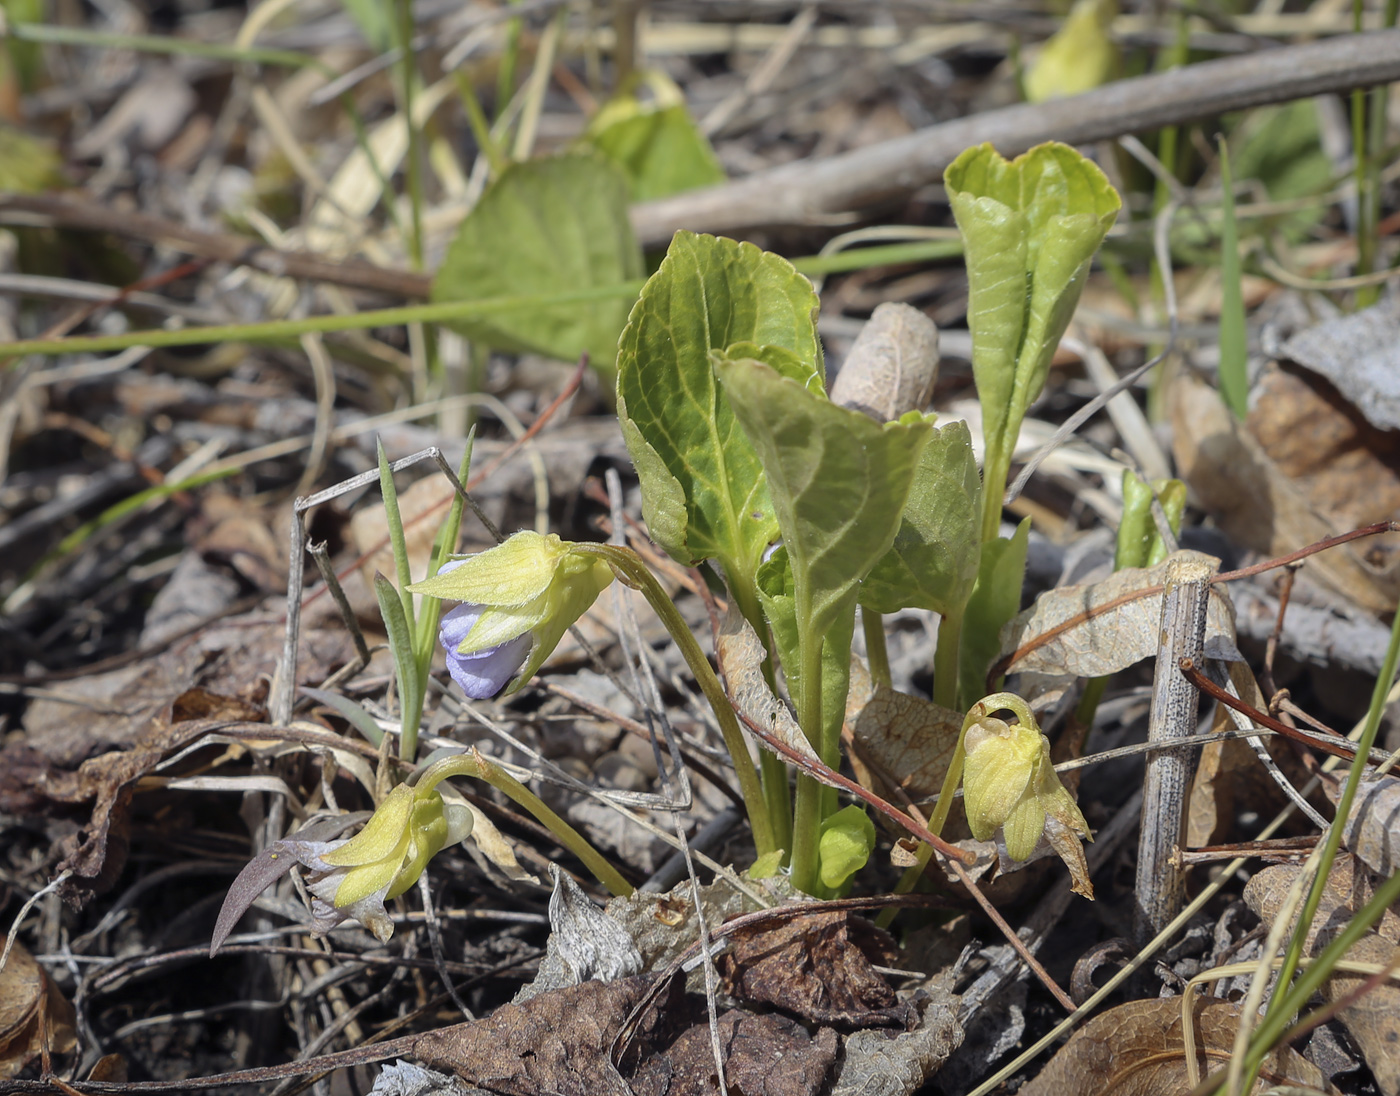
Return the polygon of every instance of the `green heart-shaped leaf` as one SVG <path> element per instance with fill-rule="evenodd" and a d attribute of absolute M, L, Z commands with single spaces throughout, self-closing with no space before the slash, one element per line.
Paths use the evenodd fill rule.
<path fill-rule="evenodd" d="M 746 243 L 678 231 L 657 273 L 646 282 L 619 344 L 617 393 L 624 438 L 641 480 L 644 516 L 652 536 L 673 558 L 688 565 L 707 558 L 719 559 L 730 583 L 751 584 L 762 553 L 779 534 L 762 467 L 713 372 L 709 355 L 738 343 L 786 373 L 821 386 L 824 380 L 814 317 L 818 302 L 810 283 L 786 261 Z"/>
<path fill-rule="evenodd" d="M 615 163 L 595 154 L 578 154 L 510 165 L 493 184 L 461 223 L 433 282 L 433 301 L 454 301 L 485 297 L 562 293 L 620 285 L 643 276 L 642 257 L 629 223 L 627 181 Z M 626 322 L 628 305 L 620 298 L 505 312 L 450 323 L 468 337 L 499 349 L 537 353 L 564 360 L 575 360 L 586 350 L 594 366 L 607 373 L 616 357 L 618 336 Z"/>
<path fill-rule="evenodd" d="M 920 458 L 898 532 L 889 551 L 879 561 L 861 586 L 860 601 L 863 607 L 879 613 L 891 613 L 903 608 L 921 608 L 960 617 L 976 580 L 979 560 L 978 525 L 981 502 L 981 481 L 966 422 L 954 422 L 932 432 Z"/>
<path fill-rule="evenodd" d="M 921 453 L 933 430 L 923 420 L 880 424 L 855 411 L 838 406 L 761 362 L 716 354 L 714 364 L 735 413 L 762 464 L 794 579 L 794 605 L 803 644 L 821 637 L 852 606 L 858 585 L 893 542 Z"/>

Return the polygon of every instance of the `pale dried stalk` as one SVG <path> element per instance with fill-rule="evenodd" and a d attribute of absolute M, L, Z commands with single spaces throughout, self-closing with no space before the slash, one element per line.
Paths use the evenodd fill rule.
<path fill-rule="evenodd" d="M 1139 947 L 1160 932 L 1180 911 L 1184 902 L 1184 873 L 1173 861 L 1173 852 L 1183 839 L 1186 798 L 1194 761 L 1192 746 L 1156 752 L 1147 762 L 1136 883 L 1134 938 Z M 1218 568 L 1218 561 L 1195 555 L 1171 560 L 1166 575 L 1148 740 L 1153 744 L 1190 739 L 1196 731 L 1199 693 L 1178 668 L 1183 657 L 1202 662 L 1210 582 Z"/>

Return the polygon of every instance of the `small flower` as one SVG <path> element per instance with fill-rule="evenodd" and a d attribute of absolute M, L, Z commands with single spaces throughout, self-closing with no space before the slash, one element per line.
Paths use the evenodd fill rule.
<path fill-rule="evenodd" d="M 306 886 L 312 895 L 312 932 L 321 936 L 349 918 L 367 927 L 383 943 L 394 933 L 384 902 L 402 894 L 417 881 L 431 858 L 445 846 L 464 840 L 472 831 L 473 815 L 467 806 L 446 802 L 435 789 L 420 790 L 401 784 L 388 795 L 357 836 L 347 840 L 320 840 L 345 827 L 341 819 L 316 824 L 273 844 L 252 860 L 236 878 L 222 907 L 210 947 L 213 955 L 260 893 L 298 864 L 307 870 Z"/>
<path fill-rule="evenodd" d="M 528 632 L 494 647 L 471 654 L 462 654 L 458 651 L 484 611 L 481 605 L 461 604 L 444 615 L 440 622 L 439 641 L 447 655 L 447 669 L 468 698 L 483 699 L 497 695 L 510 680 L 525 660 L 533 644 L 533 638 Z"/>
<path fill-rule="evenodd" d="M 565 632 L 584 613 L 614 577 L 608 564 L 555 535 L 520 531 L 493 549 L 445 565 L 436 576 L 410 586 L 409 591 L 464 603 L 443 616 L 439 638 L 447 653 L 449 671 L 470 698 L 494 696 L 512 675 L 507 692 L 515 692 L 524 685 L 555 648 Z"/>
<path fill-rule="evenodd" d="M 1046 827 L 1047 814 L 1072 833 L 1089 838 L 1089 828 L 1073 799 L 1061 783 L 1050 761 L 1049 744 L 1021 701 L 1019 717 L 1026 720 L 1013 725 L 988 714 L 981 717 L 967 729 L 964 741 L 966 759 L 963 783 L 965 810 L 972 835 L 981 841 L 989 839 L 1001 827 L 1008 855 L 1014 860 L 1025 860 L 1032 854 Z"/>

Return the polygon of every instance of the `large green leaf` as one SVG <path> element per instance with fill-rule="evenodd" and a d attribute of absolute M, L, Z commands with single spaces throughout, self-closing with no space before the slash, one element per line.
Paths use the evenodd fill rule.
<path fill-rule="evenodd" d="M 562 292 L 617 285 L 643 276 L 642 257 L 629 223 L 627 182 L 615 164 L 597 155 L 573 155 L 510 165 L 496 180 L 462 222 L 433 283 L 434 301 L 452 301 L 506 295 Z M 471 338 L 500 349 L 538 353 L 572 361 L 587 350 L 595 367 L 608 371 L 615 360 L 618 336 L 627 320 L 627 304 L 621 300 L 583 303 L 455 321 L 452 326 Z"/>
<path fill-rule="evenodd" d="M 585 141 L 618 163 L 627 175 L 633 200 L 644 201 L 723 182 L 726 176 L 709 142 L 696 126 L 685 106 L 679 103 L 658 109 L 641 103 L 634 97 L 626 96 L 607 104 L 590 127 Z"/>
<path fill-rule="evenodd" d="M 795 607 L 799 633 L 805 647 L 852 610 L 858 585 L 889 548 L 895 536 L 918 461 L 933 429 L 918 416 L 913 421 L 879 424 L 860 413 L 836 405 L 761 362 L 715 354 L 715 366 L 736 415 L 757 454 L 767 478 L 774 511 L 793 572 Z"/>
<path fill-rule="evenodd" d="M 1116 217 L 1122 202 L 1100 169 L 1069 146 L 1047 142 L 1008 163 L 988 143 L 964 151 L 944 173 L 954 217 L 964 238 L 969 282 L 968 317 L 973 339 L 973 368 L 981 405 L 986 446 L 986 482 L 998 498 L 1025 411 L 1043 389 L 1051 358 L 1075 308 L 1094 253 Z M 984 524 L 984 540 L 996 525 Z"/>
<path fill-rule="evenodd" d="M 921 455 L 899 529 L 889 551 L 878 562 L 861 587 L 860 602 L 866 609 L 889 614 L 903 608 L 922 608 L 960 617 L 977 576 L 979 557 L 978 526 L 981 502 L 981 483 L 967 423 L 955 422 L 933 432 Z"/>
<path fill-rule="evenodd" d="M 657 273 L 645 284 L 619 343 L 617 396 L 624 437 L 641 481 L 644 518 L 654 539 L 677 560 L 688 565 L 708 557 L 720 560 L 730 582 L 751 585 L 761 554 L 779 532 L 761 466 L 716 379 L 709 354 L 743 342 L 747 351 L 779 365 L 785 374 L 803 373 L 822 384 L 822 357 L 815 326 L 816 296 L 809 282 L 786 261 L 746 243 L 678 231 Z"/>
<path fill-rule="evenodd" d="M 1000 629 L 1019 612 L 1031 520 L 1025 518 L 1010 539 L 999 537 L 982 545 L 977 581 L 967 605 L 961 637 L 959 664 L 960 705 L 964 708 L 989 692 L 985 676 L 1000 652 Z"/>

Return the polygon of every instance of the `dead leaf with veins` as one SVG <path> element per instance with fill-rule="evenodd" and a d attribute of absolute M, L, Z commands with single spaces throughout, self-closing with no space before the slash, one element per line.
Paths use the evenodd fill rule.
<path fill-rule="evenodd" d="M 1020 1092 L 1022 1096 L 1176 1096 L 1193 1088 L 1182 1030 L 1182 1003 L 1180 998 L 1133 1000 L 1089 1020 Z M 1238 1003 L 1199 997 L 1192 1005 L 1197 1080 L 1228 1066 L 1239 1022 Z M 1268 1054 L 1252 1093 L 1261 1093 L 1277 1085 L 1296 1085 L 1316 1090 L 1322 1088 L 1322 1072 L 1286 1045 Z"/>
<path fill-rule="evenodd" d="M 1099 582 L 1060 587 L 1041 594 L 1032 606 L 1011 620 L 1001 631 L 1001 658 L 997 672 L 1033 673 L 1063 676 L 1096 677 L 1111 675 L 1157 653 L 1165 573 L 1172 561 L 1187 556 L 1212 559 L 1199 553 L 1180 551 L 1153 568 L 1123 568 Z M 1207 613 L 1206 636 L 1207 651 L 1213 639 L 1234 640 L 1233 609 L 1221 584 L 1211 585 Z"/>
<path fill-rule="evenodd" d="M 812 1022 L 857 1027 L 877 1025 L 905 1026 L 913 1014 L 906 1005 L 900 1004 L 884 977 L 873 969 L 872 959 L 888 966 L 896 954 L 892 938 L 872 924 L 843 911 L 823 911 L 786 918 L 774 924 L 763 922 L 737 929 L 730 936 L 731 947 L 718 961 L 727 992 L 743 1001 L 773 1006 Z"/>
<path fill-rule="evenodd" d="M 716 647 L 717 660 L 736 710 L 798 752 L 816 761 L 817 754 L 787 707 L 770 689 L 762 673 L 761 667 L 766 656 L 757 634 L 731 601 L 721 626 Z"/>
<path fill-rule="evenodd" d="M 46 1051 L 50 1053 L 66 1053 L 76 1045 L 74 1009 L 23 944 L 17 941 L 11 949 L 5 965 L 0 971 L 0 1080 L 14 1077 L 30 1062 Z"/>

